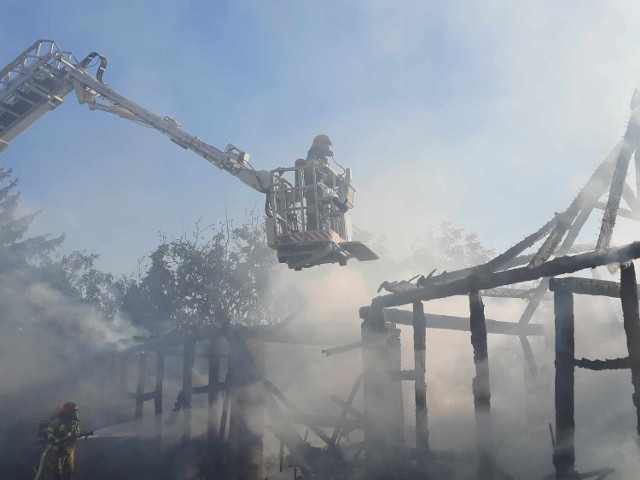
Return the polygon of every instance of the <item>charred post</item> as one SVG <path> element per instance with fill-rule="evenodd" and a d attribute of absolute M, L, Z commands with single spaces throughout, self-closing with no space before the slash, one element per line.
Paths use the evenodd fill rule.
<path fill-rule="evenodd" d="M 258 480 L 263 478 L 262 473 L 265 393 L 264 386 L 264 365 L 265 343 L 257 339 L 245 338 L 237 335 L 233 344 L 232 363 L 230 420 L 229 427 L 230 467 L 232 473 L 231 477 L 240 480 Z"/>
<path fill-rule="evenodd" d="M 636 192 L 640 198 L 640 150 L 636 149 L 634 156 L 635 165 L 636 187 Z M 640 212 L 640 207 L 638 204 L 639 197 L 636 201 L 636 205 L 637 209 L 634 213 L 639 214 Z"/>
<path fill-rule="evenodd" d="M 377 480 L 401 477 L 404 471 L 402 446 L 398 445 L 389 433 L 396 431 L 396 417 L 389 414 L 393 397 L 392 391 L 391 364 L 387 329 L 382 309 L 374 309 L 365 307 L 360 310 L 360 316 L 363 320 L 361 327 L 363 364 L 363 395 L 365 426 L 364 446 L 365 460 L 365 477 L 371 480 Z"/>
<path fill-rule="evenodd" d="M 425 378 L 426 372 L 426 319 L 422 302 L 415 302 L 413 305 L 413 332 L 414 354 L 415 386 L 415 416 L 416 438 L 416 461 L 418 469 L 422 471 L 426 470 L 428 463 L 429 442 L 428 419 L 428 411 L 426 393 L 426 382 Z"/>
<path fill-rule="evenodd" d="M 220 389 L 220 357 L 217 345 L 217 337 L 212 337 L 209 342 L 208 386 L 207 397 L 208 403 L 208 417 L 207 436 L 209 441 L 218 439 L 217 424 L 218 414 L 215 407 L 217 396 Z"/>
<path fill-rule="evenodd" d="M 487 333 L 485 321 L 484 306 L 480 294 L 476 291 L 469 294 L 471 342 L 473 349 L 474 362 L 476 374 L 472 384 L 476 426 L 476 442 L 478 453 L 478 480 L 489 480 L 494 478 L 493 443 L 492 439 L 491 410 L 490 401 L 491 397 L 490 386 Z"/>
<path fill-rule="evenodd" d="M 635 269 L 633 263 L 629 263 L 621 267 L 621 279 L 620 290 L 623 314 L 623 319 L 632 377 L 632 382 L 634 390 L 633 398 L 633 402 L 637 412 L 637 431 L 640 436 L 640 320 L 637 284 Z"/>
<path fill-rule="evenodd" d="M 134 414 L 135 419 L 139 419 L 143 417 L 144 397 L 144 391 L 146 380 L 146 353 L 141 353 L 139 356 L 138 375 L 136 393 L 135 416 Z"/>
<path fill-rule="evenodd" d="M 163 386 L 165 366 L 165 356 L 159 349 L 156 353 L 156 370 L 155 383 L 154 402 L 155 424 L 155 435 L 157 440 L 160 441 L 162 437 L 162 425 L 163 403 Z"/>
<path fill-rule="evenodd" d="M 389 355 L 391 375 L 390 382 L 390 390 L 391 400 L 389 413 L 393 418 L 393 429 L 390 433 L 393 441 L 397 448 L 405 450 L 405 442 L 404 409 L 402 387 L 402 376 L 394 373 L 402 371 L 401 358 L 401 345 L 400 330 L 397 328 L 387 328 L 388 334 Z"/>
<path fill-rule="evenodd" d="M 128 365 L 129 357 L 126 353 L 120 356 L 119 372 L 118 391 L 122 394 L 127 392 Z"/>
<path fill-rule="evenodd" d="M 555 350 L 556 354 L 555 365 L 556 369 L 555 386 L 556 434 L 554 447 L 553 460 L 556 471 L 556 478 L 560 480 L 575 478 L 575 458 L 574 435 L 575 428 L 574 411 L 574 357 L 575 353 L 574 332 L 573 294 L 562 290 L 556 290 L 554 303 L 555 315 Z"/>
<path fill-rule="evenodd" d="M 191 436 L 191 411 L 192 401 L 193 379 L 193 371 L 195 360 L 195 339 L 189 338 L 184 341 L 183 360 L 183 378 L 182 399 L 183 423 L 183 431 L 182 440 L 183 442 L 189 440 Z"/>
<path fill-rule="evenodd" d="M 218 435 L 218 439 L 224 440 L 225 438 L 228 419 L 228 415 L 230 406 L 230 394 L 229 377 L 228 375 L 225 381 L 225 386 L 223 404 L 220 420 Z"/>
<path fill-rule="evenodd" d="M 119 380 L 118 375 L 118 355 L 115 353 L 109 356 L 109 378 L 108 376 L 109 387 L 113 389 L 112 391 L 116 391 L 118 384 Z"/>

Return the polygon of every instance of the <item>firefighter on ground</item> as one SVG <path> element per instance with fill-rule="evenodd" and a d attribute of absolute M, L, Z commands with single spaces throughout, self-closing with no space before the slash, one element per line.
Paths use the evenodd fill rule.
<path fill-rule="evenodd" d="M 46 431 L 47 441 L 49 449 L 46 455 L 44 467 L 40 480 L 67 480 L 71 479 L 74 469 L 75 456 L 74 458 L 76 440 L 81 436 L 78 414 L 77 413 L 78 409 L 75 403 L 71 402 L 67 402 L 50 417 Z"/>
<path fill-rule="evenodd" d="M 313 187 L 317 184 L 322 183 L 330 187 L 334 186 L 327 183 L 333 183 L 328 157 L 333 157 L 333 153 L 332 149 L 333 145 L 329 137 L 324 134 L 315 136 L 311 146 L 308 151 L 306 159 L 300 159 L 295 162 L 295 167 L 305 167 L 303 171 L 304 175 L 304 198 L 306 199 L 307 213 L 307 230 L 320 230 L 324 226 L 320 224 L 322 215 L 318 216 L 318 211 L 321 210 L 321 206 L 317 204 L 317 189 Z M 302 187 L 302 181 L 297 175 L 296 184 L 298 187 Z M 315 183 L 314 180 L 314 166 L 315 168 Z"/>

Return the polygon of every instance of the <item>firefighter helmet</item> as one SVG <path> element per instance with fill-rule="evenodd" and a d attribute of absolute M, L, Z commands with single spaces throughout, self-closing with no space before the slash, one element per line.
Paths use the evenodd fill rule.
<path fill-rule="evenodd" d="M 308 154 L 312 157 L 319 158 L 333 156 L 332 148 L 333 144 L 328 136 L 323 134 L 315 136 Z"/>
<path fill-rule="evenodd" d="M 62 412 L 65 413 L 72 413 L 78 410 L 76 403 L 72 402 L 66 402 L 63 406 L 62 408 Z"/>
<path fill-rule="evenodd" d="M 315 136 L 312 143 L 312 147 L 325 147 L 329 146 L 329 147 L 333 146 L 333 145 L 329 137 L 325 134 L 321 134 L 316 136 Z"/>

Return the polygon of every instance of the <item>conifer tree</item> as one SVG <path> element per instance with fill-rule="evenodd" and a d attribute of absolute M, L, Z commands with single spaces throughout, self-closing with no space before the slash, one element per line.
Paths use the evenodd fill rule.
<path fill-rule="evenodd" d="M 63 242 L 65 236 L 53 237 L 48 234 L 38 235 L 31 237 L 27 237 L 28 230 L 33 221 L 40 212 L 36 212 L 22 216 L 17 216 L 17 210 L 21 194 L 17 187 L 19 178 L 12 178 L 12 169 L 7 169 L 0 167 L 0 275 L 13 274 L 25 274 L 33 269 Z"/>

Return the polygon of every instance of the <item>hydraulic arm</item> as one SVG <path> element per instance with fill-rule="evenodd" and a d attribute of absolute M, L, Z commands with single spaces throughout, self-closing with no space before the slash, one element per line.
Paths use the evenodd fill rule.
<path fill-rule="evenodd" d="M 38 40 L 0 73 L 0 152 L 15 137 L 45 113 L 61 104 L 63 97 L 73 90 L 79 102 L 94 110 L 102 110 L 160 131 L 181 147 L 193 151 L 214 165 L 236 176 L 246 184 L 262 193 L 266 193 L 270 173 L 255 171 L 248 167 L 249 155 L 230 144 L 222 151 L 183 131 L 180 124 L 169 117 L 160 117 L 116 92 L 101 80 L 106 67 L 106 58 L 93 52 L 79 63 L 71 53 L 61 51 L 53 41 Z M 100 62 L 95 78 L 84 70 L 94 58 Z"/>

